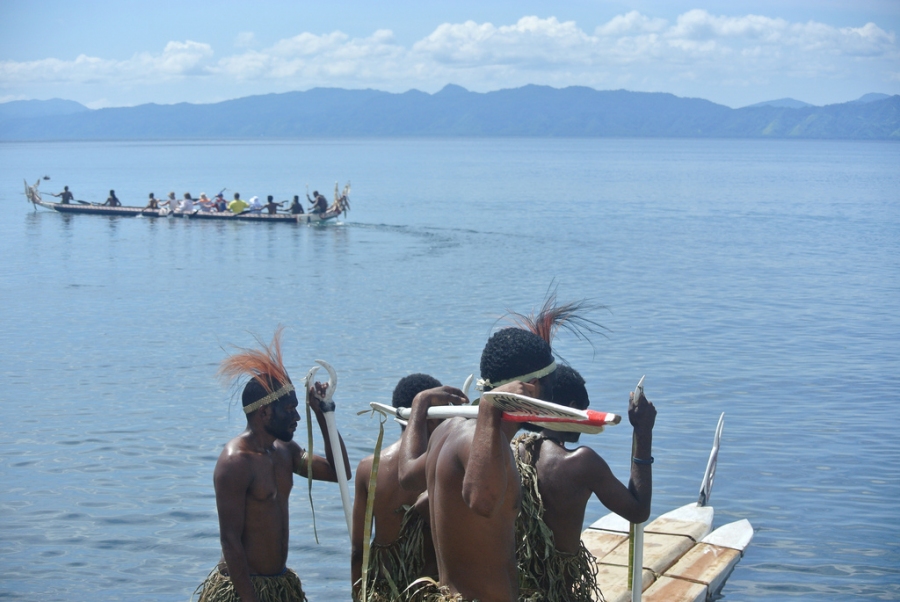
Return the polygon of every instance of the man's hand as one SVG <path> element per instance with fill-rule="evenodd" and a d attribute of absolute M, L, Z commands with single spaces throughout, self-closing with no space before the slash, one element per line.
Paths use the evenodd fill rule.
<path fill-rule="evenodd" d="M 307 394 L 307 401 L 313 411 L 317 413 L 322 412 L 322 402 L 325 400 L 328 388 L 328 384 L 326 383 L 315 382 L 312 388 L 308 389 Z"/>
<path fill-rule="evenodd" d="M 438 406 L 468 404 L 469 400 L 461 390 L 454 387 L 446 386 L 442 386 L 420 392 L 413 401 L 413 406 L 423 406 L 426 408 Z"/>
<path fill-rule="evenodd" d="M 635 430 L 648 431 L 652 431 L 655 424 L 655 420 L 657 412 L 653 404 L 646 399 L 642 391 L 639 399 L 635 400 L 633 391 L 630 396 L 628 412 L 629 420 Z"/>

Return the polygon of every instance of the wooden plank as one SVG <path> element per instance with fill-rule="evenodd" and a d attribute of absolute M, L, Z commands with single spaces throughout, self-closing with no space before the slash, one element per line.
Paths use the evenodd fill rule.
<path fill-rule="evenodd" d="M 604 530 L 628 534 L 630 529 L 630 523 L 625 519 L 614 513 L 609 513 L 590 525 L 590 529 Z"/>
<path fill-rule="evenodd" d="M 687 536 L 650 533 L 645 532 L 644 538 L 643 567 L 652 571 L 657 574 L 661 574 L 678 560 L 681 556 L 696 544 Z M 628 566 L 628 545 L 619 545 L 603 558 L 603 562 L 612 565 Z"/>
<path fill-rule="evenodd" d="M 690 550 L 673 566 L 666 572 L 666 576 L 699 583 L 706 586 L 711 595 L 719 592 L 741 557 L 741 552 L 737 550 L 700 543 Z"/>
<path fill-rule="evenodd" d="M 693 503 L 681 507 L 662 515 L 645 526 L 645 533 L 658 533 L 687 536 L 695 541 L 699 541 L 710 533 L 714 515 L 713 507 L 705 506 L 701 507 Z"/>
<path fill-rule="evenodd" d="M 605 564 L 598 564 L 597 582 L 606 601 L 607 602 L 631 602 L 631 591 L 627 588 L 628 580 L 628 569 L 627 564 L 624 566 Z M 645 588 L 654 582 L 655 576 L 651 571 L 645 570 L 643 573 L 643 581 Z M 626 547 L 626 558 L 627 556 L 627 544 Z"/>
<path fill-rule="evenodd" d="M 591 529 L 587 529 L 582 534 L 582 541 L 589 552 L 599 561 L 604 558 L 617 547 L 624 544 L 627 549 L 628 538 L 626 534 L 615 533 Z"/>
<path fill-rule="evenodd" d="M 684 580 L 662 576 L 643 593 L 642 602 L 706 602 L 708 595 L 708 590 L 705 585 Z"/>

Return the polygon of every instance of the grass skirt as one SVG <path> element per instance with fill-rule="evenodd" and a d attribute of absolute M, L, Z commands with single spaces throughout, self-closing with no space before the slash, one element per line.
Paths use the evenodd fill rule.
<path fill-rule="evenodd" d="M 537 474 L 534 466 L 537 450 L 543 438 L 534 432 L 516 437 L 511 443 L 521 478 L 522 492 L 522 504 L 516 523 L 517 551 L 517 568 L 519 576 L 520 602 L 542 601 L 551 602 L 587 602 L 604 600 L 596 579 L 598 569 L 595 558 L 581 542 L 579 551 L 574 554 L 561 553 L 556 549 L 552 532 L 543 520 L 544 508 L 538 487 Z M 520 458 L 520 448 L 525 451 Z"/>
<path fill-rule="evenodd" d="M 251 576 L 253 587 L 260 602 L 307 602 L 306 596 L 302 588 L 300 579 L 296 573 L 290 569 L 286 569 L 283 574 L 275 576 Z M 230 577 L 222 573 L 218 565 L 193 594 L 200 597 L 198 602 L 240 602 L 240 598 L 235 592 Z"/>
<path fill-rule="evenodd" d="M 367 591 L 367 602 L 394 602 L 406 600 L 405 590 L 412 582 L 421 577 L 425 562 L 423 549 L 424 545 L 424 532 L 425 520 L 411 507 L 406 507 L 405 513 L 399 536 L 395 541 L 387 545 L 372 544 L 370 550 Z"/>
<path fill-rule="evenodd" d="M 459 594 L 452 594 L 448 587 L 439 585 L 436 581 L 428 577 L 424 577 L 413 582 L 408 589 L 407 596 L 404 600 L 407 602 L 478 602 L 478 600 L 470 600 Z"/>

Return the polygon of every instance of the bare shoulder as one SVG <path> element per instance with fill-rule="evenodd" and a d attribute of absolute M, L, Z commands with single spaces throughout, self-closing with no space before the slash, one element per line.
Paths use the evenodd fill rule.
<path fill-rule="evenodd" d="M 445 420 L 435 429 L 431 436 L 428 445 L 429 450 L 443 449 L 456 450 L 465 447 L 464 443 L 471 439 L 474 432 L 475 424 L 475 420 L 459 417 Z"/>
<path fill-rule="evenodd" d="M 374 455 L 369 455 L 360 460 L 357 466 L 355 479 L 357 484 L 367 485 L 369 480 L 371 469 L 373 463 Z"/>
<path fill-rule="evenodd" d="M 276 450 L 293 465 L 304 460 L 305 450 L 295 441 L 283 441 L 277 440 L 274 445 Z"/>
<path fill-rule="evenodd" d="M 214 473 L 214 478 L 217 488 L 221 485 L 235 486 L 251 481 L 253 472 L 252 463 L 252 453 L 245 449 L 242 444 L 242 438 L 239 436 L 228 442 L 224 447 L 217 461 Z"/>

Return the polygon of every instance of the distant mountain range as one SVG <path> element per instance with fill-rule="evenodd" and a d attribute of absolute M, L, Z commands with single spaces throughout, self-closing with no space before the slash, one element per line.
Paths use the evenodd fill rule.
<path fill-rule="evenodd" d="M 618 91 L 600 91 L 584 87 L 554 88 L 534 85 L 486 93 L 475 93 L 450 84 L 433 95 L 414 90 L 399 94 L 378 91 L 319 88 L 307 91 L 253 96 L 212 104 L 141 105 L 133 107 L 92 110 L 70 100 L 17 101 L 0 104 L 0 141 L 33 140 L 214 139 L 335 137 L 643 137 L 867 139 L 900 140 L 900 95 L 868 94 L 855 101 L 821 107 L 786 98 L 735 109 L 700 99 L 677 97 L 671 94 Z"/>

